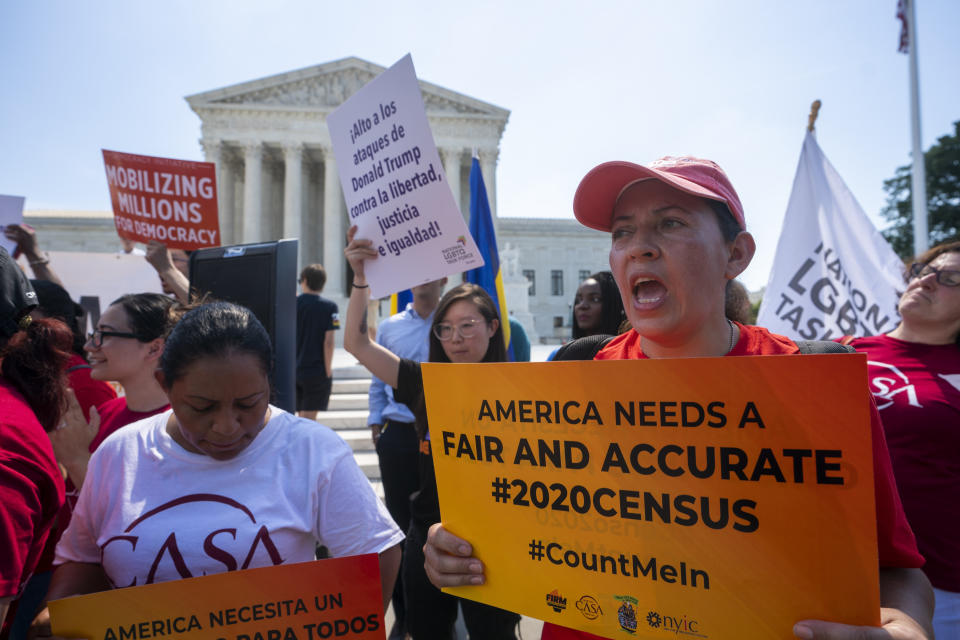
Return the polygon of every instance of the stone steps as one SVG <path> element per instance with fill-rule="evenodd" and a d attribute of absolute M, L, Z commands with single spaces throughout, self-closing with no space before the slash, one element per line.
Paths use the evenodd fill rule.
<path fill-rule="evenodd" d="M 383 493 L 377 456 L 367 423 L 368 411 L 368 391 L 372 376 L 366 369 L 352 360 L 338 364 L 335 356 L 334 377 L 328 411 L 319 413 L 316 421 L 335 430 L 353 450 L 355 459 L 378 493 L 382 497 Z"/>

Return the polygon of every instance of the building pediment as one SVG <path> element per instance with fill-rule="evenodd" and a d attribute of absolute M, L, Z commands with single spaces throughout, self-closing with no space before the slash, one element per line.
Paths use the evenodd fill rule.
<path fill-rule="evenodd" d="M 352 57 L 328 63 L 267 77 L 189 96 L 185 98 L 194 110 L 253 108 L 331 111 L 338 106 L 368 82 L 384 71 L 384 67 Z M 510 114 L 507 110 L 420 80 L 426 111 L 433 116 L 443 116 L 491 118 L 506 120 Z"/>

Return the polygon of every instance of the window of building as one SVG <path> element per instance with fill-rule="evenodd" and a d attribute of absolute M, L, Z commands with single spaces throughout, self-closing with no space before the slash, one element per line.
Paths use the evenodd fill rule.
<path fill-rule="evenodd" d="M 588 279 L 591 274 L 590 270 L 585 270 L 581 269 L 580 271 L 579 269 L 579 282 L 581 283 Z"/>
<path fill-rule="evenodd" d="M 529 296 L 536 296 L 536 285 L 535 270 L 523 270 L 522 275 L 527 279 L 530 284 L 528 291 Z"/>
<path fill-rule="evenodd" d="M 564 321 L 564 317 L 562 316 L 554 316 L 553 319 L 553 324 L 554 328 L 562 328 L 563 326 Z"/>
<path fill-rule="evenodd" d="M 551 294 L 554 296 L 560 296 L 564 295 L 563 290 L 563 274 L 562 270 L 551 270 Z"/>

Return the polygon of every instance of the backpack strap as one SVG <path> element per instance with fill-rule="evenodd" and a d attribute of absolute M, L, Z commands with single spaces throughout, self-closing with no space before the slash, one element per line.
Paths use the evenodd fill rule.
<path fill-rule="evenodd" d="M 615 336 L 603 334 L 597 334 L 577 339 L 562 346 L 556 353 L 553 359 L 554 361 L 567 360 L 592 360 L 598 352 L 610 342 Z"/>
<path fill-rule="evenodd" d="M 851 346 L 832 341 L 822 341 L 817 340 L 813 341 L 796 341 L 795 343 L 800 350 L 800 354 L 825 354 L 848 353 L 854 353 L 857 351 Z"/>
<path fill-rule="evenodd" d="M 64 372 L 68 374 L 81 369 L 92 369 L 91 365 L 87 364 L 79 364 L 73 366 L 69 368 Z"/>

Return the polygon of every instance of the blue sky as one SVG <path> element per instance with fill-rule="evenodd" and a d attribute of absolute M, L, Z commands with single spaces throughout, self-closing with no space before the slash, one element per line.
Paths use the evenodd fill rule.
<path fill-rule="evenodd" d="M 420 78 L 511 110 L 498 167 L 498 209 L 502 216 L 572 217 L 571 202 L 578 180 L 594 165 L 613 158 L 645 162 L 667 154 L 692 154 L 717 160 L 730 175 L 745 205 L 748 227 L 758 238 L 759 254 L 743 278 L 752 290 L 765 285 L 799 155 L 810 102 L 818 98 L 824 102 L 817 128 L 820 145 L 868 213 L 881 226 L 882 182 L 910 158 L 907 57 L 896 52 L 899 31 L 895 0 L 728 1 L 618 2 L 417 2 L 173 1 L 27 2 L 14 0 L 0 5 L 0 193 L 27 196 L 27 209 L 109 209 L 100 148 L 200 160 L 199 123 L 183 96 L 354 55 L 387 67 L 410 51 Z M 917 0 L 924 148 L 960 119 L 959 1 Z"/>

